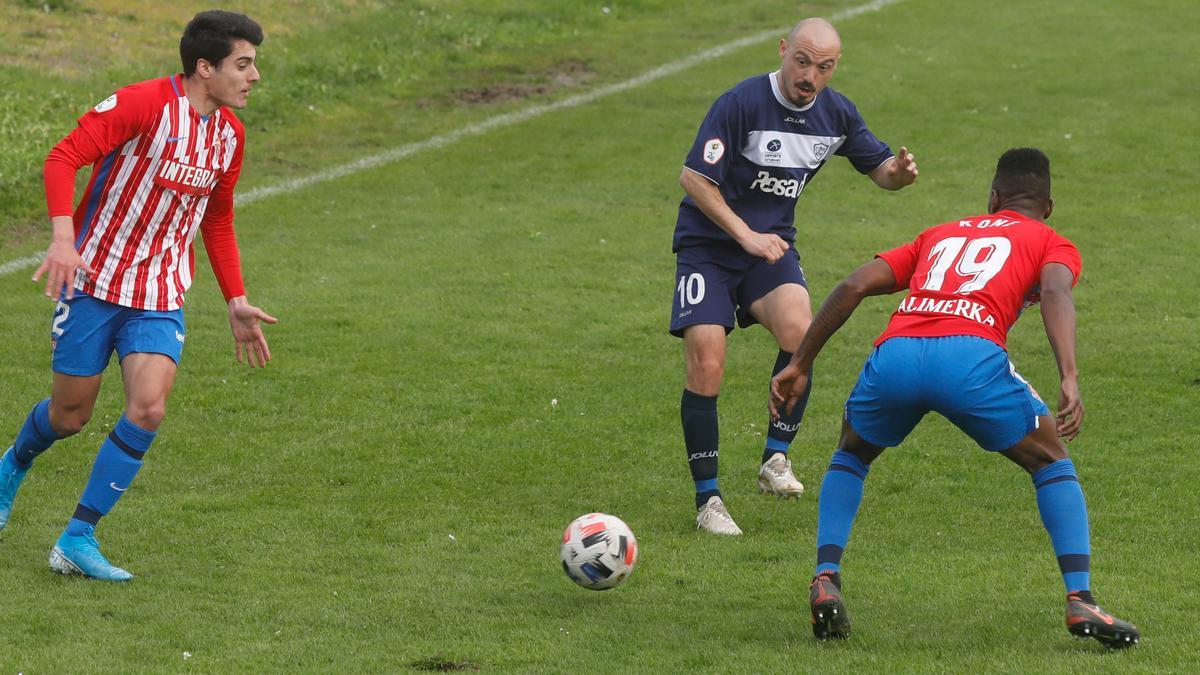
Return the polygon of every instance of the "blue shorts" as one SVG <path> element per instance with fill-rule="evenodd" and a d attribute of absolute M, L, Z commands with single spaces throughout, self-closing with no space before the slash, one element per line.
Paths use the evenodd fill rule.
<path fill-rule="evenodd" d="M 747 253 L 736 243 L 684 247 L 677 252 L 677 268 L 670 328 L 671 335 L 682 337 L 685 328 L 693 325 L 708 324 L 724 326 L 727 334 L 733 330 L 735 323 L 744 328 L 757 323 L 748 310 L 751 304 L 781 285 L 795 283 L 807 288 L 807 282 L 794 246 L 782 258 L 773 264 Z"/>
<path fill-rule="evenodd" d="M 52 368 L 54 372 L 74 376 L 93 376 L 105 371 L 114 349 L 122 360 L 128 353 L 161 353 L 179 364 L 186 333 L 182 309 L 164 312 L 128 308 L 80 294 L 77 292 L 71 300 L 59 299 L 51 328 L 52 356 Z"/>
<path fill-rule="evenodd" d="M 898 446 L 926 413 L 932 411 L 942 414 L 988 451 L 1002 451 L 1014 446 L 1037 427 L 1037 417 L 1049 414 L 1048 408 L 1028 383 L 1015 371 L 1006 351 L 992 341 L 971 335 L 926 338 L 898 337 L 889 339 L 877 347 L 868 359 L 845 406 L 846 418 L 858 435 L 871 444 L 881 447 Z"/>

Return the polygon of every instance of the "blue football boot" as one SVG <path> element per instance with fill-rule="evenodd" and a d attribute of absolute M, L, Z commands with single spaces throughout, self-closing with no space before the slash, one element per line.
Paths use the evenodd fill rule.
<path fill-rule="evenodd" d="M 99 550 L 99 545 L 94 536 L 94 527 L 88 527 L 82 536 L 73 536 L 63 533 L 50 553 L 49 564 L 52 570 L 67 575 L 78 574 L 96 579 L 112 581 L 127 581 L 133 578 L 132 574 L 125 570 L 111 564 Z"/>
<path fill-rule="evenodd" d="M 21 484 L 28 470 L 19 468 L 14 461 L 12 448 L 10 447 L 0 459 L 0 530 L 3 530 L 9 520 L 15 495 Z"/>

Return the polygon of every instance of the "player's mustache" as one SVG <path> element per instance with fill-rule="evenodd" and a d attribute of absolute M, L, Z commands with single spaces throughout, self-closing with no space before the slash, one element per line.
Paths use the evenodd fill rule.
<path fill-rule="evenodd" d="M 803 89 L 815 89 L 815 84 L 811 82 L 807 81 L 801 81 L 796 83 L 796 87 Z"/>

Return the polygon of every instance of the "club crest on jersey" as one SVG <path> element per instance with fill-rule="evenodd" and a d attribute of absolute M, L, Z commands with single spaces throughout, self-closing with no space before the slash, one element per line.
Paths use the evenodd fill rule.
<path fill-rule="evenodd" d="M 824 143 L 816 143 L 813 148 L 814 156 L 817 161 L 823 161 L 829 149 L 829 145 Z"/>
<path fill-rule="evenodd" d="M 217 170 L 201 168 L 171 159 L 163 159 L 159 165 L 154 181 L 157 185 L 179 193 L 195 195 L 206 195 L 210 193 L 221 176 L 221 172 Z"/>
<path fill-rule="evenodd" d="M 705 148 L 702 156 L 705 162 L 711 165 L 715 165 L 722 158 L 725 151 L 725 147 L 721 140 L 717 138 L 709 139 L 705 144 Z"/>
<path fill-rule="evenodd" d="M 117 103 L 117 94 L 113 94 L 96 105 L 93 109 L 98 113 L 104 113 L 116 107 Z"/>

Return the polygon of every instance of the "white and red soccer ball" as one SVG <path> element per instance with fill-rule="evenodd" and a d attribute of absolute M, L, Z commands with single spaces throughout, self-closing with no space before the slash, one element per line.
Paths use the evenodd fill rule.
<path fill-rule="evenodd" d="M 616 586 L 631 574 L 637 559 L 637 543 L 631 530 L 621 519 L 605 513 L 590 513 L 577 518 L 569 524 L 563 534 L 560 554 L 563 568 L 567 576 L 582 587 L 593 590 L 604 590 Z"/>

